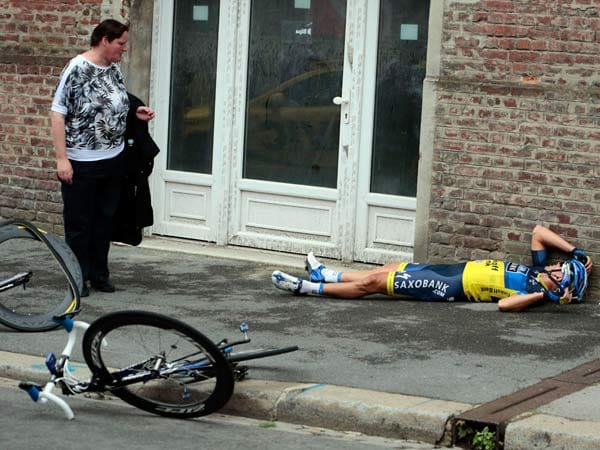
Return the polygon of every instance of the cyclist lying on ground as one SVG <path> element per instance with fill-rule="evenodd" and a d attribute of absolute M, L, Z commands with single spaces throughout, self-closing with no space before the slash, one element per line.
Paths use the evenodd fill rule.
<path fill-rule="evenodd" d="M 272 282 L 277 288 L 289 291 L 297 295 L 314 295 L 353 299 L 372 294 L 386 294 L 393 297 L 433 301 L 473 301 L 498 302 L 499 311 L 520 311 L 544 299 L 562 303 L 581 301 L 587 287 L 587 277 L 592 269 L 592 261 L 583 250 L 577 248 L 549 229 L 538 224 L 533 229 L 531 241 L 532 266 L 497 260 L 484 260 L 453 264 L 392 263 L 373 269 L 354 272 L 339 272 L 328 269 L 316 259 L 311 251 L 305 263 L 310 278 L 306 280 L 278 271 L 272 273 Z M 571 257 L 563 263 L 547 264 L 548 250 L 551 248 L 568 253 Z"/>

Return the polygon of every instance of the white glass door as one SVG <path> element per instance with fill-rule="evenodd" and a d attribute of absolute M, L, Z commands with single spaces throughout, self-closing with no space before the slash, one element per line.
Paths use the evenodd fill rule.
<path fill-rule="evenodd" d="M 153 103 L 158 111 L 154 127 L 154 135 L 162 151 L 157 159 L 152 179 L 152 192 L 155 215 L 154 233 L 170 236 L 190 238 L 224 244 L 227 238 L 227 197 L 230 170 L 232 125 L 232 104 L 231 100 L 235 71 L 229 55 L 235 50 L 238 0 L 154 0 L 154 33 L 152 83 Z"/>
<path fill-rule="evenodd" d="M 229 242 L 233 244 L 302 253 L 311 249 L 332 257 L 340 257 L 339 176 L 340 157 L 339 146 L 341 107 L 333 102 L 333 98 L 341 96 L 344 84 L 347 0 L 251 0 L 247 13 L 248 31 L 241 34 L 247 57 L 244 101 L 237 104 L 244 113 L 235 127 L 242 132 L 238 163 L 235 172 Z"/>
<path fill-rule="evenodd" d="M 354 260 L 370 262 L 386 262 L 392 259 L 412 260 L 415 232 L 417 177 L 418 172 L 423 82 L 426 65 L 429 10 L 429 1 L 419 0 L 382 0 L 378 2 L 369 2 L 368 21 L 367 25 L 366 72 L 374 75 L 374 82 L 364 84 L 364 112 L 361 138 L 356 217 L 357 221 Z"/>

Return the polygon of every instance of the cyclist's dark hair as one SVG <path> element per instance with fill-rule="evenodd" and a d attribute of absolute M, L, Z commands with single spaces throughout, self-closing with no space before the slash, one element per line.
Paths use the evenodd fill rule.
<path fill-rule="evenodd" d="M 99 45 L 103 38 L 106 37 L 109 42 L 122 36 L 124 32 L 129 31 L 129 25 L 125 24 L 113 19 L 106 19 L 96 26 L 91 35 L 90 41 L 91 47 L 95 47 Z"/>

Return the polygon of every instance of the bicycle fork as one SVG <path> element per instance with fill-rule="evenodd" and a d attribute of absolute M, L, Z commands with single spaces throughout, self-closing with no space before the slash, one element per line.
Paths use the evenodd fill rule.
<path fill-rule="evenodd" d="M 61 398 L 52 392 L 58 383 L 62 382 L 65 367 L 68 363 L 72 351 L 77 340 L 77 336 L 78 332 L 84 332 L 89 326 L 88 322 L 76 321 L 69 317 L 64 317 L 57 320 L 65 329 L 68 333 L 68 341 L 58 361 L 52 352 L 47 357 L 45 363 L 51 375 L 50 379 L 43 387 L 39 385 L 29 382 L 20 382 L 19 387 L 27 392 L 34 402 L 45 403 L 50 402 L 59 406 L 65 414 L 68 420 L 74 419 L 74 414 L 70 406 Z"/>

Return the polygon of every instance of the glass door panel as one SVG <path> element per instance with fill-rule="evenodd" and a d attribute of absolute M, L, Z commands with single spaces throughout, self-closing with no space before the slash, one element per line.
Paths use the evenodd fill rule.
<path fill-rule="evenodd" d="M 371 192 L 377 193 L 415 197 L 416 193 L 419 152 L 419 143 L 423 80 L 425 76 L 429 9 L 429 3 L 422 0 L 381 0 L 380 7 L 379 41 L 377 63 L 377 73 L 371 178 Z"/>
<path fill-rule="evenodd" d="M 167 169 L 172 170 L 210 174 L 212 170 L 214 114 L 219 16 L 219 0 L 176 0 L 174 7 L 170 105 L 169 138 L 167 161 Z"/>
<path fill-rule="evenodd" d="M 253 0 L 251 9 L 246 114 L 245 147 L 243 174 L 244 178 L 335 188 L 337 184 L 340 108 L 332 103 L 332 99 L 341 94 L 346 12 L 346 0 Z"/>

